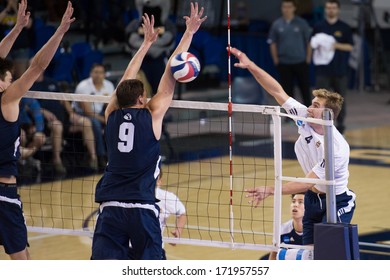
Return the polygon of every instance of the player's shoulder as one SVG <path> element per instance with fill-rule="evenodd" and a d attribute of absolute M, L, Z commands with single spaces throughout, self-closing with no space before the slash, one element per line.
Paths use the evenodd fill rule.
<path fill-rule="evenodd" d="M 306 112 L 307 107 L 293 98 L 291 97 L 289 97 L 282 106 L 286 111 L 288 114 L 295 115 L 299 116 L 304 115 L 308 112 Z"/>
<path fill-rule="evenodd" d="M 289 233 L 294 229 L 293 224 L 293 220 L 291 219 L 281 225 L 281 235 Z"/>

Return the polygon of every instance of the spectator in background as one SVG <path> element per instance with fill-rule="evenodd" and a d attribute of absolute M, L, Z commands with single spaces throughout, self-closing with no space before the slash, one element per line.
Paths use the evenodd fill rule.
<path fill-rule="evenodd" d="M 88 118 L 75 113 L 69 101 L 61 100 L 55 100 L 39 99 L 39 103 L 43 109 L 43 114 L 52 139 L 53 166 L 56 173 L 63 174 L 66 172 L 61 156 L 63 141 L 64 137 L 76 133 L 81 133 L 83 141 L 88 153 L 88 167 L 95 171 L 98 169 L 93 131 L 91 122 Z M 62 88 L 60 84 L 42 73 L 38 78 L 30 90 L 37 91 L 59 92 L 60 91 L 67 92 L 66 88 Z"/>
<path fill-rule="evenodd" d="M 309 69 L 309 65 L 311 61 L 311 50 L 309 42 L 311 30 L 307 22 L 300 17 L 295 15 L 296 7 L 295 0 L 282 0 L 281 7 L 282 16 L 274 21 L 270 29 L 268 41 L 273 61 L 279 73 L 280 79 L 280 83 L 285 91 L 294 96 L 294 91 L 296 81 L 302 97 L 303 104 L 307 107 L 311 105 L 310 78 Z"/>
<path fill-rule="evenodd" d="M 29 64 L 29 60 L 32 53 L 35 39 L 35 35 L 33 27 L 33 15 L 29 17 L 29 21 L 27 25 L 23 29 L 20 33 L 8 55 L 7 58 L 12 60 L 14 64 L 14 72 L 13 76 L 15 80 L 20 77 L 22 73 L 26 70 Z M 7 0 L 5 8 L 0 15 L 0 38 L 4 38 L 12 29 L 17 24 L 18 10 L 18 0 Z"/>
<path fill-rule="evenodd" d="M 231 12 L 231 18 L 232 16 L 231 23 L 231 29 L 237 31 L 248 31 L 249 25 L 250 24 L 249 13 L 250 12 L 246 1 L 240 0 L 235 3 L 234 8 Z"/>
<path fill-rule="evenodd" d="M 36 152 L 44 145 L 46 141 L 46 137 L 44 133 L 44 117 L 41 111 L 40 103 L 36 99 L 23 97 L 20 102 L 20 113 L 19 120 L 21 127 L 24 131 L 25 135 L 25 139 L 21 139 L 21 144 L 23 147 L 27 147 L 34 150 Z"/>
<path fill-rule="evenodd" d="M 62 149 L 63 145 L 64 119 L 64 110 L 63 106 L 59 100 L 52 100 L 38 99 L 45 122 L 45 132 L 46 136 L 50 135 L 52 146 L 52 158 L 53 168 L 56 174 L 61 175 L 66 174 L 66 169 L 63 163 L 61 156 Z M 43 91 L 54 92 L 58 91 L 58 86 L 56 81 L 50 79 L 44 76 L 44 73 L 42 73 L 33 85 L 30 90 L 35 91 Z"/>
<path fill-rule="evenodd" d="M 104 169 L 106 165 L 106 150 L 103 135 L 103 130 L 105 123 L 104 113 L 105 107 L 103 102 L 76 102 L 74 104 L 75 112 L 87 117 L 91 120 L 93 128 L 96 144 L 96 151 L 98 159 L 98 164 L 100 169 Z M 76 87 L 75 94 L 86 94 L 98 96 L 109 96 L 113 93 L 114 89 L 113 83 L 105 78 L 106 71 L 104 65 L 100 64 L 94 64 L 91 69 L 89 78 L 82 80 Z"/>
<path fill-rule="evenodd" d="M 37 99 L 27 98 L 22 98 L 20 102 L 20 109 L 19 122 L 21 127 L 20 146 L 20 152 L 21 156 L 19 160 L 18 167 L 20 170 L 20 175 L 24 177 L 31 177 L 33 171 L 37 171 L 38 175 L 41 171 L 41 160 L 34 158 L 34 156 L 46 142 L 46 136 L 44 133 L 44 120 L 40 105 Z"/>
<path fill-rule="evenodd" d="M 76 113 L 68 101 L 63 101 L 62 103 L 66 109 L 67 115 L 67 121 L 69 126 L 66 132 L 70 134 L 79 132 L 82 133 L 82 137 L 84 145 L 88 151 L 89 159 L 88 165 L 92 170 L 96 171 L 99 169 L 97 156 L 93 126 L 91 119 Z"/>
<path fill-rule="evenodd" d="M 315 68 L 316 74 L 316 88 L 325 88 L 336 92 L 345 98 L 343 104 L 340 114 L 338 115 L 336 127 L 342 135 L 345 129 L 346 103 L 346 96 L 348 84 L 348 74 L 349 68 L 348 63 L 349 55 L 353 48 L 353 36 L 351 28 L 343 21 L 339 19 L 340 7 L 340 2 L 337 0 L 327 0 L 325 3 L 325 18 L 314 26 L 311 42 L 313 49 L 313 61 L 316 66 Z M 318 63 L 314 58 L 320 53 L 324 54 L 326 49 L 322 42 L 326 42 L 323 38 L 319 44 L 314 44 L 314 41 L 317 35 L 327 35 L 334 38 L 334 43 L 331 44 L 331 49 L 325 53 L 331 53 L 330 59 Z"/>

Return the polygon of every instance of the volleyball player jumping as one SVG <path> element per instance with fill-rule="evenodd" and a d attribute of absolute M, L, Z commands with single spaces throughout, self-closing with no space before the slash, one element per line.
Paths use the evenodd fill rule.
<path fill-rule="evenodd" d="M 100 207 L 92 244 L 92 259 L 162 259 L 162 241 L 160 225 L 158 217 L 159 211 L 155 196 L 156 181 L 159 174 L 160 158 L 160 149 L 159 140 L 161 136 L 163 118 L 171 103 L 176 82 L 171 73 L 169 61 L 179 53 L 187 51 L 192 41 L 193 36 L 207 17 L 202 17 L 204 9 L 199 9 L 197 3 L 191 3 L 191 16 L 185 16 L 186 28 L 182 38 L 167 64 L 156 93 L 148 103 L 142 81 L 135 79 L 140 68 L 142 61 L 151 45 L 156 41 L 159 31 L 154 29 L 154 17 L 149 18 L 145 13 L 143 17 L 144 41 L 130 62 L 105 111 L 106 125 L 106 140 L 108 155 L 108 164 L 103 176 L 96 186 L 95 202 L 100 203 Z M 132 248 L 130 254 L 129 242 Z"/>
<path fill-rule="evenodd" d="M 61 22 L 56 31 L 46 44 L 37 52 L 28 68 L 18 80 L 12 82 L 12 63 L 6 59 L 0 58 L 0 99 L 1 103 L 0 118 L 0 135 L 1 135 L 0 148 L 0 242 L 11 259 L 28 259 L 30 258 L 27 248 L 27 230 L 23 214 L 21 201 L 16 187 L 18 172 L 17 167 L 17 163 L 20 156 L 19 148 L 20 142 L 20 125 L 18 121 L 19 113 L 19 103 L 22 98 L 41 74 L 48 66 L 60 44 L 63 37 L 74 20 L 73 16 L 73 8 L 71 2 L 69 2 Z M 24 10 L 23 14 L 29 17 L 29 13 L 26 13 L 27 1 L 22 1 L 20 5 Z"/>
<path fill-rule="evenodd" d="M 246 54 L 235 48 L 231 48 L 231 53 L 240 61 L 233 65 L 243 69 L 248 69 L 262 87 L 285 109 L 288 114 L 304 117 L 308 117 L 321 119 L 325 108 L 333 109 L 334 119 L 336 119 L 342 107 L 343 99 L 341 95 L 324 89 L 318 89 L 313 91 L 314 98 L 311 105 L 308 108 L 291 97 L 286 93 L 278 82 L 266 72 L 249 59 Z M 295 144 L 295 152 L 298 160 L 307 178 L 318 179 L 325 179 L 324 136 L 324 130 L 322 125 L 313 123 L 297 121 L 299 137 Z M 335 181 L 336 207 L 338 222 L 346 223 L 350 223 L 355 209 L 355 195 L 348 187 L 349 170 L 348 170 L 350 150 L 349 145 L 340 132 L 333 126 Z M 303 245 L 314 244 L 314 223 L 326 222 L 326 186 L 312 183 L 293 182 L 289 182 L 282 185 L 282 194 L 291 194 L 301 192 L 305 192 L 305 212 L 303 220 Z M 251 198 L 251 202 L 256 206 L 263 200 L 269 196 L 274 194 L 274 188 L 269 186 L 261 186 L 246 190 Z"/>

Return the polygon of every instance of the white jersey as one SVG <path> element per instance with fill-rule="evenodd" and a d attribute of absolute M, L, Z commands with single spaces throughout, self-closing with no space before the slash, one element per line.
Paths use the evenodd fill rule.
<path fill-rule="evenodd" d="M 168 218 L 172 215 L 179 216 L 185 214 L 186 212 L 185 206 L 175 194 L 166 190 L 159 188 L 161 187 L 156 187 L 156 197 L 159 201 L 160 200 L 157 204 L 160 208 L 160 221 L 161 231 L 163 234 Z"/>
<path fill-rule="evenodd" d="M 98 90 L 93 83 L 92 79 L 90 76 L 89 78 L 82 80 L 77 86 L 75 90 L 75 93 L 80 94 L 86 94 L 100 96 L 111 96 L 114 91 L 114 86 L 112 82 L 108 80 L 104 79 L 102 88 Z M 104 103 L 98 102 L 93 102 L 93 109 L 95 114 L 101 114 L 103 109 Z M 78 103 L 76 101 L 74 104 L 75 111 L 78 113 L 82 113 L 82 111 Z"/>
<path fill-rule="evenodd" d="M 311 170 L 321 179 L 325 180 L 325 167 L 324 144 L 324 136 L 317 133 L 312 129 L 310 125 L 305 122 L 297 121 L 299 137 L 295 144 L 295 153 L 300 164 L 305 174 L 308 174 Z M 350 152 L 350 148 L 347 142 L 337 129 L 333 125 L 334 153 L 334 165 L 335 169 L 334 173 L 335 179 L 335 190 L 336 196 L 348 190 L 348 183 L 349 173 L 348 168 Z M 282 106 L 288 114 L 294 115 L 302 117 L 307 117 L 307 107 L 290 97 Z M 326 193 L 326 185 L 315 185 L 316 189 L 322 192 Z"/>

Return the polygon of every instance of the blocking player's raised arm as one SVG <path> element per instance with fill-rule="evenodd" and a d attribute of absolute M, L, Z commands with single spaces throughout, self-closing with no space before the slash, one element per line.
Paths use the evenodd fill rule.
<path fill-rule="evenodd" d="M 5 58 L 8 54 L 17 38 L 23 29 L 25 27 L 28 25 L 30 17 L 30 12 L 27 11 L 27 0 L 21 0 L 19 4 L 19 6 L 17 14 L 17 20 L 15 25 L 7 35 L 1 40 L 0 45 L 0 56 L 1 58 Z"/>
<path fill-rule="evenodd" d="M 2 97 L 2 105 L 8 105 L 6 106 L 2 106 L 3 111 L 7 116 L 7 121 L 14 121 L 17 119 L 19 112 L 19 100 L 23 97 L 33 84 L 48 66 L 51 61 L 61 42 L 63 37 L 68 30 L 71 24 L 76 19 L 72 16 L 74 10 L 70 1 L 69 0 L 67 8 L 63 15 L 62 20 L 56 31 L 48 41 L 37 53 L 33 58 L 30 65 L 20 78 L 8 86 L 5 90 Z"/>
<path fill-rule="evenodd" d="M 184 16 L 186 23 L 186 29 L 178 45 L 173 53 L 169 59 L 162 77 L 160 81 L 156 95 L 153 97 L 147 105 L 151 111 L 154 120 L 162 120 L 165 113 L 167 111 L 172 100 L 176 81 L 173 76 L 170 69 L 170 62 L 173 57 L 180 53 L 188 51 L 194 35 L 198 30 L 201 25 L 207 18 L 207 16 L 201 17 L 203 16 L 204 8 L 203 7 L 199 9 L 198 3 L 191 3 L 191 9 L 190 16 Z"/>
<path fill-rule="evenodd" d="M 142 26 L 144 33 L 144 40 L 142 44 L 130 61 L 118 85 L 123 81 L 129 79 L 134 79 L 139 71 L 143 60 L 148 51 L 153 43 L 158 39 L 159 29 L 154 29 L 154 16 L 152 15 L 150 19 L 146 12 L 142 18 L 143 22 Z M 110 101 L 106 109 L 105 113 L 105 117 L 106 121 L 111 112 L 118 109 L 116 94 L 116 89 L 111 97 Z"/>

